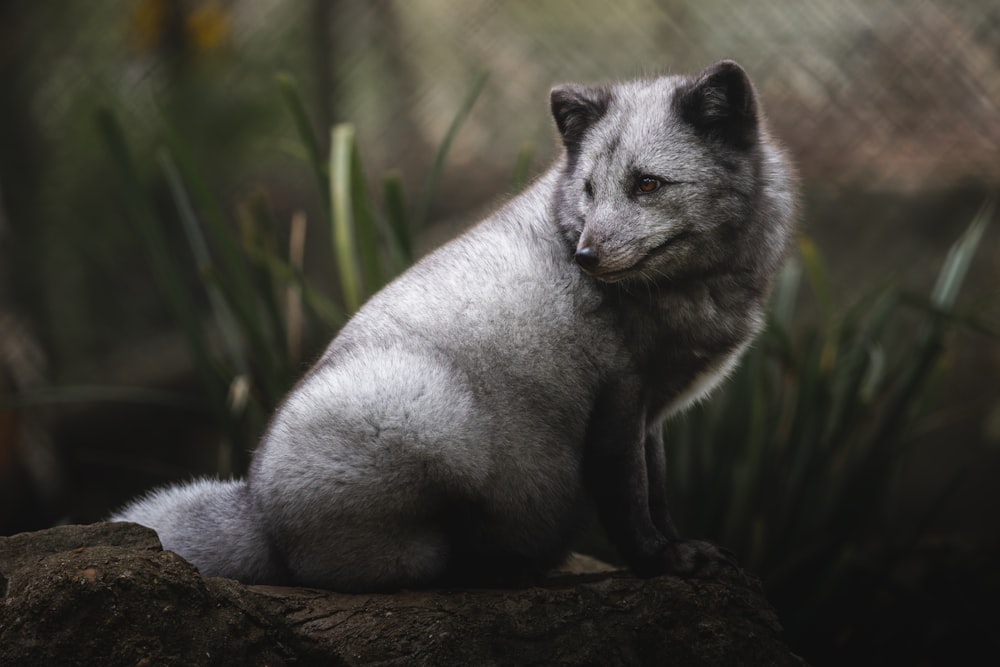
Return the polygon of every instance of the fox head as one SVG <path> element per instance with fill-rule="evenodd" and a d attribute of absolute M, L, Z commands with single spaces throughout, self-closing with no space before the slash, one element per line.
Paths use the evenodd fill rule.
<path fill-rule="evenodd" d="M 565 149 L 563 174 L 553 205 L 553 214 L 582 269 L 602 282 L 671 282 L 696 278 L 716 270 L 773 273 L 782 256 L 792 216 L 793 203 L 785 161 L 769 139 L 753 85 L 744 70 L 733 61 L 721 61 L 694 76 L 671 76 L 601 87 L 567 84 L 551 90 L 551 109 Z"/>

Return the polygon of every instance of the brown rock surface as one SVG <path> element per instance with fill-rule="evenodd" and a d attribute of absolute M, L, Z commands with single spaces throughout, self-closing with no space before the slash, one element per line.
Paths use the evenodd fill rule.
<path fill-rule="evenodd" d="M 175 554 L 162 551 L 154 532 L 132 524 L 96 524 L 89 526 L 66 526 L 0 539 L 0 664 L 163 665 L 530 665 L 699 665 L 732 664 L 802 665 L 780 641 L 778 621 L 756 582 L 736 576 L 715 580 L 688 580 L 667 576 L 644 580 L 587 565 L 590 574 L 560 574 L 523 589 L 471 589 L 403 591 L 391 594 L 351 595 L 312 589 L 242 585 L 232 580 L 201 577 L 195 568 Z"/>

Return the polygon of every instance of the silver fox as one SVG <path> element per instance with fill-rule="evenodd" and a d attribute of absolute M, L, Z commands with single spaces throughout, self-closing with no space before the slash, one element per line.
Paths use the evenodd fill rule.
<path fill-rule="evenodd" d="M 662 420 L 707 395 L 730 372 L 763 323 L 765 302 L 792 232 L 797 184 L 789 164 L 769 135 L 752 83 L 740 65 L 724 60 L 693 76 L 670 76 L 600 87 L 562 84 L 551 91 L 551 109 L 565 150 L 533 185 L 465 234 L 427 256 L 371 299 L 347 324 L 275 413 L 244 482 L 203 480 L 154 492 L 112 517 L 153 527 L 166 547 L 193 562 L 205 576 L 225 576 L 248 582 L 300 584 L 346 591 L 371 591 L 537 574 L 560 563 L 595 510 L 624 561 L 637 573 L 697 575 L 732 562 L 729 554 L 704 542 L 681 540 L 668 512 Z"/>

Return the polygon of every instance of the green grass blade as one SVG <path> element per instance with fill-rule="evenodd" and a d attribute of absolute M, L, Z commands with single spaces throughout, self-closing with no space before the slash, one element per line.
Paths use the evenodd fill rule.
<path fill-rule="evenodd" d="M 267 247 L 261 243 L 252 239 L 247 239 L 246 251 L 250 260 L 266 274 L 268 283 L 276 290 L 283 291 L 290 288 L 300 296 L 313 315 L 317 317 L 327 329 L 336 330 L 345 323 L 347 318 L 343 311 L 316 289 L 305 277 L 301 267 L 292 262 L 283 260 L 274 248 Z M 271 212 L 263 198 L 253 204 L 253 211 L 244 211 L 244 215 L 257 219 L 248 223 L 259 227 L 273 227 L 275 223 Z M 271 316 L 280 330 L 285 324 L 285 319 L 274 304 L 267 308 L 272 311 Z M 285 333 L 278 336 L 279 344 L 288 346 L 288 342 L 284 339 Z M 300 254 L 304 248 L 299 247 L 295 254 Z M 288 369 L 297 374 L 297 370 L 289 366 Z M 304 238 L 298 242 L 304 245 Z M 306 223 L 303 215 L 302 224 Z M 297 225 L 293 220 L 293 228 Z M 296 261 L 301 261 L 300 255 Z"/>
<path fill-rule="evenodd" d="M 288 354 L 289 346 L 287 337 L 285 316 L 279 303 L 288 282 L 275 280 L 275 275 L 268 271 L 254 258 L 262 256 L 277 255 L 279 251 L 276 235 L 277 224 L 263 193 L 258 192 L 251 201 L 237 206 L 237 217 L 240 224 L 240 235 L 244 252 L 250 261 L 259 301 L 261 306 L 260 315 L 273 343 L 274 357 L 279 366 L 275 370 L 282 395 L 289 384 L 288 377 L 292 364 Z"/>
<path fill-rule="evenodd" d="M 973 257 L 980 243 L 987 224 L 992 219 L 995 207 L 994 202 L 990 201 L 983 205 L 961 237 L 950 249 L 931 295 L 931 302 L 943 311 L 951 310 L 970 266 Z"/>
<path fill-rule="evenodd" d="M 160 150 L 158 157 L 189 243 L 197 264 L 202 283 L 205 288 L 216 324 L 219 330 L 222 344 L 231 363 L 238 374 L 249 377 L 249 369 L 242 347 L 240 330 L 214 276 L 216 271 L 199 223 L 175 164 L 168 151 Z"/>
<path fill-rule="evenodd" d="M 337 261 L 343 298 L 347 311 L 353 313 L 358 309 L 362 301 L 360 278 L 354 235 L 355 228 L 352 195 L 352 158 L 354 147 L 354 127 L 348 124 L 341 124 L 334 127 L 331 134 L 330 177 L 332 238 L 334 255 Z"/>
<path fill-rule="evenodd" d="M 210 405 L 220 424 L 231 425 L 226 407 L 226 387 L 215 373 L 206 337 L 201 327 L 196 306 L 185 288 L 184 278 L 169 251 L 167 241 L 158 221 L 153 204 L 145 193 L 120 126 L 111 111 L 102 108 L 97 117 L 98 126 L 124 186 L 123 190 L 129 214 L 145 245 L 151 261 L 154 275 L 181 327 L 193 356 L 194 365 L 199 374 L 207 392 Z"/>
<path fill-rule="evenodd" d="M 854 424 L 865 399 L 862 387 L 864 382 L 880 381 L 882 373 L 870 365 L 874 361 L 881 361 L 881 357 L 873 356 L 872 349 L 881 338 L 892 314 L 897 311 L 898 296 L 895 290 L 884 288 L 875 292 L 875 301 L 864 298 L 867 323 L 860 331 L 844 326 L 840 327 L 838 346 L 841 351 L 841 356 L 830 377 L 830 406 L 822 441 L 823 447 L 836 447 L 846 435 L 847 431 Z M 852 309 L 860 316 L 861 310 Z"/>
<path fill-rule="evenodd" d="M 168 139 L 181 181 L 188 187 L 196 207 L 201 213 L 215 249 L 221 257 L 221 269 L 212 276 L 220 283 L 222 293 L 228 302 L 246 338 L 256 370 L 255 378 L 259 389 L 265 392 L 265 404 L 275 403 L 279 399 L 281 383 L 276 368 L 275 351 L 271 335 L 258 307 L 257 290 L 244 255 L 242 245 L 229 225 L 219 202 L 211 193 L 180 137 L 168 127 Z"/>
<path fill-rule="evenodd" d="M 224 291 L 233 303 L 234 309 L 252 319 L 255 308 L 255 289 L 237 237 L 227 222 L 225 214 L 218 200 L 211 192 L 186 144 L 176 132 L 167 125 L 167 136 L 170 153 L 180 183 L 184 185 L 195 205 L 192 209 L 197 208 L 201 213 L 204 226 L 208 230 L 215 249 L 221 257 L 221 265 L 224 270 Z"/>
<path fill-rule="evenodd" d="M 860 400 L 865 403 L 870 403 L 874 400 L 882 386 L 886 370 L 885 353 L 880 345 L 872 344 L 868 346 L 868 362 L 866 370 L 858 390 Z"/>
<path fill-rule="evenodd" d="M 985 307 L 982 303 L 960 308 L 956 306 L 947 312 L 943 312 L 931 301 L 930 296 L 905 292 L 900 295 L 902 303 L 916 310 L 926 314 L 934 314 L 940 318 L 944 326 L 963 329 L 996 340 L 1000 340 L 1000 324 L 991 321 L 980 312 Z M 990 305 L 997 301 L 999 294 L 986 295 L 983 300 Z"/>
<path fill-rule="evenodd" d="M 294 78 L 288 74 L 279 74 L 276 79 L 282 95 L 291 113 L 294 124 L 301 141 L 307 150 L 308 159 L 316 178 L 324 207 L 330 207 L 330 184 L 326 166 L 318 140 L 314 132 Z"/>
<path fill-rule="evenodd" d="M 435 155 L 423 188 L 413 226 L 419 231 L 426 223 L 429 215 L 431 202 L 438 185 L 445 161 L 455 138 L 485 86 L 489 76 L 489 71 L 481 71 L 477 75 L 470 86 L 462 103 Z"/>
<path fill-rule="evenodd" d="M 301 292 L 304 303 L 329 329 L 334 330 L 342 326 L 347 320 L 347 315 L 340 308 L 312 286 L 302 273 L 281 259 L 273 255 L 266 254 L 255 258 L 277 281 L 281 281 L 293 286 Z"/>
<path fill-rule="evenodd" d="M 352 201 L 362 282 L 365 292 L 360 296 L 363 301 L 365 294 L 372 294 L 383 285 L 380 254 L 380 243 L 378 226 L 371 197 L 367 187 L 366 180 L 359 152 L 356 143 L 352 141 L 350 167 L 351 197 Z"/>
<path fill-rule="evenodd" d="M 391 172 L 383 178 L 383 193 L 387 217 L 395 248 L 400 257 L 400 264 L 404 266 L 410 264 L 414 258 L 413 242 L 407 217 L 402 179 L 398 172 Z"/>
<path fill-rule="evenodd" d="M 952 309 L 974 255 L 980 243 L 986 226 L 993 214 L 993 203 L 989 202 L 981 208 L 966 230 L 950 249 L 931 295 L 932 304 L 939 310 L 931 314 L 920 332 L 914 353 L 909 357 L 887 405 L 880 416 L 880 422 L 870 435 L 869 447 L 898 441 L 903 425 L 918 403 L 924 387 L 943 351 L 943 340 L 948 311 Z"/>

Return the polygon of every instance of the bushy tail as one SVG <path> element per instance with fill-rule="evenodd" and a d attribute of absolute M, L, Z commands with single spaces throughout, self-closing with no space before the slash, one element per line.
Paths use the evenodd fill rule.
<path fill-rule="evenodd" d="M 262 520 L 254 505 L 246 480 L 225 481 L 202 479 L 191 483 L 159 489 L 129 504 L 108 520 L 133 522 L 155 529 L 164 548 L 177 553 L 197 567 L 204 576 L 219 576 L 237 579 L 245 583 L 283 583 L 285 578 L 283 569 L 266 534 Z"/>

